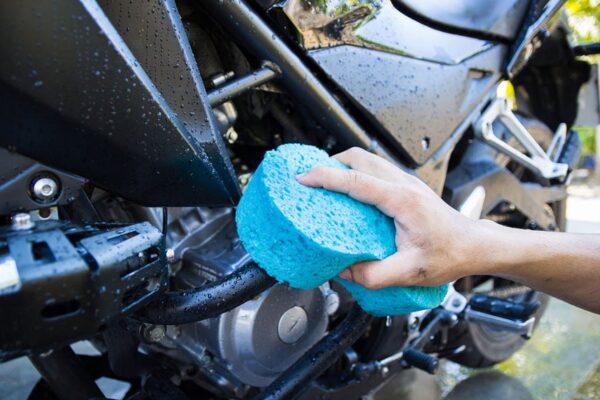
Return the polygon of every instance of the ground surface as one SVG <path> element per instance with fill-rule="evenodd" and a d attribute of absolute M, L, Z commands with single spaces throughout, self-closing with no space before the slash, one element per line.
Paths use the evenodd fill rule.
<path fill-rule="evenodd" d="M 475 372 L 448 362 L 444 364 L 442 372 L 436 378 L 412 370 L 399 376 L 376 396 L 376 400 L 473 400 L 479 399 L 492 400 L 585 400 L 600 399 L 600 316 L 580 310 L 563 302 L 552 299 L 536 333 L 523 349 L 505 362 L 489 370 Z M 572 232 L 591 233 L 600 233 L 600 186 L 590 187 L 582 184 L 570 189 L 568 208 L 568 230 Z M 26 359 L 19 359 L 0 365 L 0 400 L 24 400 L 39 376 Z M 102 385 L 113 393 L 115 388 L 110 385 Z"/>

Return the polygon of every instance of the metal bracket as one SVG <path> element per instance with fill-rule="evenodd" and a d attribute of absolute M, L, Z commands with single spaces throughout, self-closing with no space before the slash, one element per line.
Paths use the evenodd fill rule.
<path fill-rule="evenodd" d="M 487 108 L 474 125 L 474 130 L 477 137 L 497 150 L 505 154 L 515 161 L 520 163 L 544 179 L 563 178 L 568 174 L 568 165 L 554 162 L 535 140 L 511 110 L 505 98 L 496 98 Z M 501 122 L 525 149 L 528 155 L 516 149 L 495 135 L 492 124 L 497 121 Z M 560 126 L 551 143 L 556 143 L 549 149 L 555 154 L 560 154 L 560 143 L 565 141 L 559 139 L 566 133 L 564 127 Z"/>
<path fill-rule="evenodd" d="M 567 127 L 565 123 L 560 123 L 557 128 L 550 145 L 549 146 L 547 152 L 548 157 L 554 162 L 558 161 L 562 153 L 562 151 L 566 142 L 567 136 Z"/>
<path fill-rule="evenodd" d="M 531 337 L 535 323 L 535 317 L 532 317 L 524 321 L 510 319 L 474 310 L 469 305 L 465 310 L 464 315 L 466 321 L 485 325 L 501 330 L 516 333 L 528 339 Z"/>
<path fill-rule="evenodd" d="M 213 107 L 220 105 L 236 96 L 261 85 L 281 75 L 281 69 L 275 64 L 269 61 L 263 61 L 260 68 L 246 75 L 234 80 L 227 82 L 208 93 L 209 104 Z"/>
<path fill-rule="evenodd" d="M 441 305 L 446 310 L 456 314 L 460 314 L 467 307 L 468 301 L 465 296 L 455 290 L 454 283 L 451 283 L 448 288 L 448 291 Z"/>

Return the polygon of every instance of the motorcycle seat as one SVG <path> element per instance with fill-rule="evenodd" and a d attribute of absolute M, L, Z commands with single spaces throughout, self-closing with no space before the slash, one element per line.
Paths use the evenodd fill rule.
<path fill-rule="evenodd" d="M 529 0 L 399 0 L 394 0 L 393 3 L 402 11 L 410 11 L 410 13 L 446 27 L 467 30 L 475 34 L 480 33 L 492 34 L 507 39 L 514 39 L 517 35 L 528 8 Z"/>

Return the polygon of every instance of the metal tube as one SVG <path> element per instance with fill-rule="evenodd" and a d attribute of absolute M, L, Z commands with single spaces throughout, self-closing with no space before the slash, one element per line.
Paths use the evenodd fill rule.
<path fill-rule="evenodd" d="M 324 127 L 337 134 L 347 145 L 363 147 L 392 161 L 397 162 L 391 153 L 364 131 L 329 91 L 282 40 L 277 35 L 243 0 L 205 0 L 206 10 L 213 14 L 229 31 L 237 37 L 240 43 L 258 56 L 271 61 L 278 65 L 282 72 L 282 83 L 311 109 L 314 115 Z"/>
<path fill-rule="evenodd" d="M 281 72 L 277 66 L 270 62 L 264 62 L 261 68 L 237 79 L 235 79 L 220 86 L 208 93 L 209 103 L 213 107 L 221 104 L 240 94 L 269 81 L 278 76 Z"/>
<path fill-rule="evenodd" d="M 88 374 L 78 358 L 70 347 L 63 348 L 54 350 L 49 354 L 45 356 L 37 355 L 28 357 L 32 363 L 57 397 L 62 400 L 97 399 L 103 399 L 104 397 L 92 378 Z"/>
<path fill-rule="evenodd" d="M 331 333 L 323 338 L 282 374 L 261 393 L 254 400 L 268 400 L 284 399 L 288 400 L 297 397 L 308 387 L 308 383 L 316 378 L 334 363 L 339 356 L 361 336 L 374 318 L 362 310 L 359 306 L 355 305 L 341 324 L 336 327 Z"/>
<path fill-rule="evenodd" d="M 274 284 L 276 281 L 254 263 L 250 263 L 231 274 L 227 275 L 216 281 L 197 288 L 181 291 L 165 293 L 162 297 L 152 302 L 134 317 L 141 321 L 154 324 L 175 325 L 195 322 L 215 317 L 240 305 L 259 294 Z"/>

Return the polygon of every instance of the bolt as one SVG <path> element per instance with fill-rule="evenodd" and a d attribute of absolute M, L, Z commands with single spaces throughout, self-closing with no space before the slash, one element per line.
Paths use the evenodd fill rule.
<path fill-rule="evenodd" d="M 173 249 L 172 248 L 168 248 L 166 251 L 166 261 L 171 264 L 172 263 L 175 261 L 175 253 Z"/>
<path fill-rule="evenodd" d="M 244 187 L 248 184 L 251 174 L 247 173 L 246 173 L 244 174 L 243 174 L 238 177 L 238 181 L 241 186 Z"/>
<path fill-rule="evenodd" d="M 328 289 L 325 294 L 325 308 L 328 315 L 332 315 L 338 310 L 340 303 L 340 299 L 338 294 L 334 291 L 330 289 Z"/>
<path fill-rule="evenodd" d="M 458 298 L 454 298 L 452 302 L 452 306 L 457 307 L 459 307 L 462 303 L 462 301 Z"/>
<path fill-rule="evenodd" d="M 216 76 L 211 79 L 212 86 L 215 87 L 219 86 L 223 84 L 233 77 L 236 74 L 232 71 L 230 71 L 224 74 L 220 74 Z"/>
<path fill-rule="evenodd" d="M 59 187 L 57 181 L 50 177 L 46 176 L 47 177 L 41 177 L 36 179 L 32 182 L 31 189 L 32 194 L 35 200 L 42 202 L 47 202 L 52 200 L 56 198 L 59 192 Z"/>
<path fill-rule="evenodd" d="M 232 127 L 228 129 L 224 136 L 224 137 L 227 141 L 229 144 L 233 144 L 238 138 L 238 134 L 233 127 Z"/>
<path fill-rule="evenodd" d="M 166 333 L 166 327 L 163 325 L 158 325 L 146 324 L 142 329 L 142 334 L 145 340 L 151 343 L 158 342 L 164 338 Z"/>
<path fill-rule="evenodd" d="M 388 376 L 389 372 L 389 368 L 387 366 L 383 366 L 381 370 L 382 377 L 384 377 L 384 378 Z"/>
<path fill-rule="evenodd" d="M 15 214 L 12 218 L 12 228 L 15 230 L 27 230 L 33 228 L 35 224 L 34 223 L 31 219 L 31 216 L 27 213 L 17 213 L 19 214 Z"/>
<path fill-rule="evenodd" d="M 286 311 L 280 318 L 278 325 L 278 335 L 281 341 L 287 344 L 295 343 L 303 337 L 307 330 L 308 324 L 308 316 L 305 310 L 299 306 L 294 306 Z"/>

